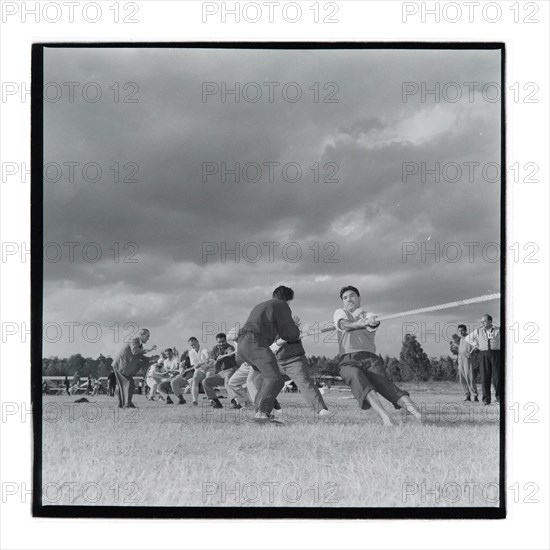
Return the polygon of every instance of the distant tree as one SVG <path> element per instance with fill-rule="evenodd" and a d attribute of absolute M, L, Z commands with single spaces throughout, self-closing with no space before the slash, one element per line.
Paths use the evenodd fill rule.
<path fill-rule="evenodd" d="M 386 368 L 386 371 L 390 379 L 395 383 L 403 381 L 400 368 L 399 360 L 395 358 L 389 358 L 387 355 L 388 360 L 388 364 Z"/>
<path fill-rule="evenodd" d="M 431 365 L 428 357 L 417 340 L 415 335 L 410 334 L 406 334 L 402 346 L 399 363 L 400 370 L 403 382 L 414 381 L 418 383 L 430 379 L 431 375 Z"/>

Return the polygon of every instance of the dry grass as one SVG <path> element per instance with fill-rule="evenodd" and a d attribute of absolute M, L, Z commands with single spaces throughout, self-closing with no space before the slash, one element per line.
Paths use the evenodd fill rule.
<path fill-rule="evenodd" d="M 44 397 L 43 474 L 44 504 L 179 506 L 330 506 L 334 507 L 459 506 L 498 506 L 499 443 L 498 410 L 475 403 L 465 407 L 458 385 L 440 384 L 429 387 L 410 386 L 411 397 L 428 412 L 426 425 L 415 425 L 398 410 L 391 413 L 400 425 L 385 429 L 372 411 L 362 412 L 348 392 L 333 391 L 326 399 L 333 411 L 332 416 L 321 422 L 307 409 L 299 394 L 282 395 L 284 426 L 258 425 L 250 423 L 251 414 L 236 414 L 230 410 L 212 411 L 204 399 L 200 407 L 167 405 L 136 396 L 137 411 L 118 411 L 116 399 L 103 396 L 89 398 L 93 404 L 75 404 L 66 397 Z"/>

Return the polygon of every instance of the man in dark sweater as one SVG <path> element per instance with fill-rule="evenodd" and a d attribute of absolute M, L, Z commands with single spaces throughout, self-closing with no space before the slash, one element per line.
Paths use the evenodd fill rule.
<path fill-rule="evenodd" d="M 262 377 L 262 385 L 255 398 L 256 415 L 254 420 L 258 422 L 269 421 L 276 397 L 284 386 L 283 378 L 277 363 L 277 359 L 270 348 L 277 337 L 289 343 L 299 341 L 300 331 L 293 319 L 291 310 L 288 304 L 294 297 L 293 289 L 283 286 L 279 286 L 274 290 L 272 299 L 261 303 L 254 307 L 241 331 L 237 341 L 238 347 L 238 361 L 249 363 L 255 370 L 259 371 Z"/>

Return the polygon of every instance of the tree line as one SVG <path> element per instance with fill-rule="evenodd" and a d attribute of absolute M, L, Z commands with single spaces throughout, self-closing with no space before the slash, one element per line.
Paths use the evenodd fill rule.
<path fill-rule="evenodd" d="M 458 352 L 455 334 L 450 344 L 450 356 L 428 357 L 417 340 L 415 335 L 405 334 L 399 358 L 392 357 L 385 355 L 384 364 L 389 377 L 395 382 L 448 381 L 458 381 L 457 363 L 455 357 Z M 75 354 L 67 358 L 50 357 L 42 359 L 42 376 L 67 376 L 71 377 L 77 372 L 83 377 L 91 376 L 93 378 L 108 376 L 112 370 L 112 358 L 100 354 L 97 359 L 83 357 L 81 354 Z M 312 355 L 307 358 L 311 372 L 314 377 L 327 376 L 339 376 L 337 356 L 332 358 Z M 144 375 L 150 363 L 149 359 L 143 359 L 137 376 Z M 477 373 L 477 354 L 473 354 L 474 370 Z M 152 355 L 152 360 L 159 357 Z"/>

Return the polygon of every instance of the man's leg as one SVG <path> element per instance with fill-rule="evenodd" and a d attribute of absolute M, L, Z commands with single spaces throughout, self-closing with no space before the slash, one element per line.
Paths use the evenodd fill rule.
<path fill-rule="evenodd" d="M 149 400 L 154 400 L 154 397 L 157 391 L 159 383 L 158 379 L 150 377 L 148 378 L 147 378 L 146 382 L 150 389 L 148 397 Z"/>
<path fill-rule="evenodd" d="M 251 340 L 244 338 L 239 343 L 239 353 L 245 361 L 249 363 L 259 371 L 262 377 L 262 385 L 256 396 L 255 403 L 255 407 L 262 417 L 269 417 L 274 407 L 275 400 L 284 385 L 283 378 L 280 372 L 275 355 L 268 347 L 264 347 L 255 340 Z"/>
<path fill-rule="evenodd" d="M 279 363 L 282 370 L 296 385 L 309 406 L 311 406 L 316 414 L 327 407 L 318 389 L 309 374 L 308 369 L 308 364 L 305 355 L 301 355 Z"/>
<path fill-rule="evenodd" d="M 183 390 L 188 384 L 187 380 L 180 375 L 177 375 L 171 382 L 171 386 L 173 391 L 175 395 L 178 399 L 178 404 L 184 404 L 186 403 L 183 397 Z"/>
<path fill-rule="evenodd" d="M 218 386 L 223 385 L 225 381 L 219 374 L 210 373 L 202 380 L 203 387 L 207 396 L 211 401 L 215 408 L 224 408 L 220 403 L 214 387 Z"/>
<path fill-rule="evenodd" d="M 501 397 L 501 372 L 500 355 L 500 351 L 495 351 L 491 353 L 492 373 L 492 377 L 493 385 L 495 389 L 495 393 L 496 401 L 500 403 Z"/>
<path fill-rule="evenodd" d="M 223 379 L 223 383 L 226 391 L 228 395 L 228 399 L 233 402 L 238 402 L 237 397 L 238 397 L 237 393 L 233 391 L 232 387 L 228 384 L 231 378 L 235 372 L 235 369 L 227 369 L 219 373 L 219 376 Z"/>
<path fill-rule="evenodd" d="M 159 383 L 157 388 L 159 395 L 163 398 L 164 398 L 166 404 L 169 405 L 174 403 L 170 397 L 169 393 L 171 389 L 171 381 L 169 380 L 164 380 Z"/>
<path fill-rule="evenodd" d="M 134 408 L 135 406 L 132 402 L 135 387 L 133 377 L 131 376 L 127 376 L 123 375 L 127 382 L 126 387 L 126 402 L 125 407 L 128 408 Z"/>
<path fill-rule="evenodd" d="M 262 386 L 262 382 L 263 380 L 261 374 L 256 370 L 251 367 L 250 366 L 250 370 L 247 376 L 246 385 L 251 398 L 254 403 L 256 402 L 256 398 Z"/>
<path fill-rule="evenodd" d="M 200 368 L 195 371 L 192 382 L 192 391 L 191 389 L 192 396 L 192 400 L 194 405 L 198 405 L 199 385 L 203 380 L 206 376 L 205 372 Z"/>
<path fill-rule="evenodd" d="M 480 352 L 481 364 L 480 370 L 481 370 L 482 398 L 483 402 L 486 404 L 490 404 L 491 400 L 491 389 L 492 367 L 490 353 L 485 351 Z"/>
<path fill-rule="evenodd" d="M 402 390 L 393 383 L 387 375 L 382 358 L 374 354 L 369 354 L 369 356 L 361 361 L 368 379 L 377 392 L 393 404 L 394 408 L 398 409 L 402 408 L 414 416 L 417 420 L 422 421 L 422 415 L 406 391 Z"/>
<path fill-rule="evenodd" d="M 471 397 L 469 385 L 467 379 L 467 373 L 465 372 L 465 368 L 468 361 L 466 357 L 459 356 L 457 360 L 458 368 L 459 380 L 466 395 L 466 400 L 469 401 Z"/>
<path fill-rule="evenodd" d="M 119 404 L 119 408 L 123 408 L 126 404 L 125 399 L 125 394 L 123 390 L 123 385 L 122 376 L 119 372 L 115 370 L 114 372 L 117 381 L 118 395 Z"/>
<path fill-rule="evenodd" d="M 243 388 L 247 381 L 247 377 L 252 369 L 250 365 L 243 363 L 232 375 L 227 381 L 226 386 L 228 389 L 228 394 L 230 387 L 239 404 L 244 406 L 252 404 L 253 400 L 249 396 L 247 390 Z"/>
<path fill-rule="evenodd" d="M 372 407 L 382 420 L 384 425 L 391 426 L 393 423 L 390 416 L 381 403 L 372 385 L 366 375 L 360 364 L 344 364 L 340 366 L 340 375 L 347 385 L 349 385 L 355 398 L 358 402 L 361 409 L 366 410 L 372 406 Z"/>
<path fill-rule="evenodd" d="M 469 358 L 465 358 L 466 367 L 465 370 L 465 375 L 467 386 L 468 384 L 469 391 L 474 397 L 475 401 L 478 397 L 477 386 L 475 381 L 474 370 L 472 362 Z"/>

